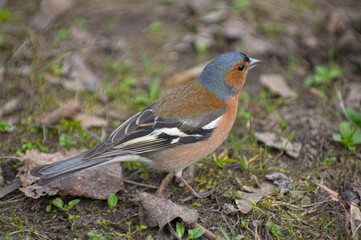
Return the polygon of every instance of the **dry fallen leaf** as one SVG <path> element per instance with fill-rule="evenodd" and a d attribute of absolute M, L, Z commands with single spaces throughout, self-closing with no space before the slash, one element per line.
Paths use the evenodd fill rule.
<path fill-rule="evenodd" d="M 45 30 L 50 24 L 53 21 L 61 14 L 67 11 L 67 10 L 71 8 L 75 1 L 73 0 L 42 0 L 40 4 L 40 12 L 36 15 L 34 17 L 31 21 L 31 26 L 32 26 L 39 30 Z"/>
<path fill-rule="evenodd" d="M 222 208 L 222 212 L 226 213 L 224 214 L 229 214 L 239 211 L 239 210 L 235 208 L 232 204 L 228 203 L 224 204 Z"/>
<path fill-rule="evenodd" d="M 95 37 L 91 32 L 86 30 L 86 29 L 79 27 L 78 27 L 74 24 L 69 27 L 69 32 L 72 38 L 82 45 L 92 43 L 96 42 L 95 41 Z"/>
<path fill-rule="evenodd" d="M 286 82 L 285 78 L 280 74 L 261 74 L 260 79 L 261 84 L 272 91 L 284 98 L 292 98 L 297 97 L 297 93 L 291 89 L 289 87 Z"/>
<path fill-rule="evenodd" d="M 61 84 L 65 89 L 73 92 L 82 91 L 85 89 L 83 85 L 78 81 L 75 79 L 71 79 L 63 77 L 56 76 L 46 73 L 44 75 L 44 81 L 48 82 L 52 84 Z"/>
<path fill-rule="evenodd" d="M 233 18 L 229 18 L 223 22 L 221 30 L 224 37 L 231 40 L 237 40 L 241 39 L 241 38 L 243 31 L 246 27 L 244 22 L 239 20 L 240 19 Z"/>
<path fill-rule="evenodd" d="M 294 184 L 291 178 L 286 175 L 286 174 L 279 172 L 273 172 L 273 173 L 265 175 L 266 179 L 270 180 L 280 188 L 280 193 L 288 192 L 293 190 Z"/>
<path fill-rule="evenodd" d="M 139 193 L 135 199 L 140 204 L 140 208 L 141 224 L 147 225 L 152 227 L 157 226 L 161 229 L 168 223 L 179 216 L 185 223 L 190 224 L 194 223 L 198 217 L 198 211 L 191 209 L 176 204 L 169 200 L 160 198 L 153 195 L 149 193 L 143 192 Z"/>
<path fill-rule="evenodd" d="M 117 42 L 113 42 L 114 40 L 113 38 L 111 39 L 98 35 L 95 35 L 91 32 L 83 28 L 77 26 L 73 24 L 69 28 L 69 32 L 73 40 L 75 40 L 80 46 L 86 45 L 91 48 L 96 48 L 101 47 L 106 49 L 117 50 L 125 48 L 124 42 L 120 40 Z M 82 49 L 82 53 L 84 53 L 85 49 Z M 96 53 L 91 53 L 94 54 Z"/>
<path fill-rule="evenodd" d="M 83 151 L 73 150 L 65 152 L 59 152 L 51 154 L 47 153 L 42 153 L 35 149 L 26 151 L 26 154 L 21 157 L 25 164 L 20 168 L 17 176 L 20 180 L 23 187 L 19 189 L 27 196 L 34 198 L 38 198 L 45 195 L 53 195 L 58 194 L 63 195 L 82 196 L 97 199 L 107 199 L 111 193 L 115 193 L 122 189 L 122 171 L 119 163 L 112 163 L 89 169 L 75 174 L 67 178 L 51 184 L 47 186 L 39 186 L 36 182 L 38 178 L 30 175 L 29 171 L 36 166 L 52 163 L 58 161 L 80 154 Z"/>
<path fill-rule="evenodd" d="M 62 119 L 65 118 L 70 118 L 76 114 L 80 108 L 80 104 L 78 100 L 71 100 L 71 101 L 51 112 L 45 113 L 44 113 L 38 118 L 38 122 L 42 124 L 47 126 L 50 125 L 57 123 Z"/>
<path fill-rule="evenodd" d="M 350 207 L 350 214 L 351 219 L 350 221 L 351 223 L 352 239 L 357 240 L 358 240 L 361 233 L 361 212 L 359 208 L 359 207 L 352 205 Z"/>
<path fill-rule="evenodd" d="M 75 92 L 76 91 L 88 89 L 91 92 L 95 92 L 98 88 L 100 84 L 100 80 L 90 69 L 86 64 L 82 56 L 78 53 L 74 53 L 69 56 L 64 60 L 62 68 L 63 70 L 63 74 L 69 78 L 75 80 L 72 82 L 67 82 L 66 88 L 70 90 L 73 88 Z"/>
<path fill-rule="evenodd" d="M 249 193 L 243 192 L 242 191 L 240 199 L 235 199 L 235 202 L 238 208 L 241 212 L 246 214 L 247 213 L 251 210 L 253 206 L 253 202 L 256 203 L 263 197 L 266 195 L 268 195 L 272 194 L 275 190 L 273 185 L 269 183 L 265 182 L 263 182 L 257 192 L 253 193 Z"/>
<path fill-rule="evenodd" d="M 204 68 L 209 62 L 205 62 L 207 63 L 203 63 L 189 69 L 181 72 L 172 76 L 166 80 L 167 83 L 172 86 L 172 85 L 176 85 L 196 78 L 200 75 Z"/>
<path fill-rule="evenodd" d="M 266 38 L 262 38 L 257 36 L 256 35 L 246 31 L 243 31 L 241 39 L 243 42 L 248 52 L 252 53 L 253 56 L 263 56 L 269 54 L 283 54 L 284 50 L 283 49 L 276 46 L 270 41 Z M 277 51 L 274 50 L 277 49 Z"/>
<path fill-rule="evenodd" d="M 284 149 L 287 155 L 288 155 L 293 158 L 298 158 L 298 157 L 303 144 L 295 142 L 290 142 L 287 138 L 281 137 L 280 137 L 275 133 L 271 132 L 267 132 L 261 133 L 257 132 L 256 131 L 255 136 L 257 140 L 262 142 L 266 145 L 277 149 Z"/>
<path fill-rule="evenodd" d="M 4 103 L 0 108 L 0 117 L 3 116 L 8 115 L 16 111 L 18 111 L 22 109 L 24 105 L 21 99 L 17 97 L 15 97 Z"/>
<path fill-rule="evenodd" d="M 339 197 L 339 194 L 336 192 L 332 190 L 326 186 L 322 184 L 318 183 L 314 183 L 328 193 L 330 195 L 331 199 L 337 202 L 339 202 L 340 201 L 338 197 Z"/>
<path fill-rule="evenodd" d="M 99 127 L 103 127 L 107 126 L 107 121 L 104 119 L 98 117 L 85 114 L 78 113 L 71 118 L 76 121 L 81 121 L 81 123 L 84 128 Z"/>

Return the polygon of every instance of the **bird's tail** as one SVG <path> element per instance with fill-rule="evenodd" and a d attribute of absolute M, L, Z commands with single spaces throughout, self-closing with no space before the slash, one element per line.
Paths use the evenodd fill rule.
<path fill-rule="evenodd" d="M 54 182 L 65 178 L 77 172 L 94 167 L 101 165 L 105 163 L 109 162 L 110 158 L 87 159 L 83 159 L 84 154 L 83 154 L 65 160 L 46 165 L 39 166 L 34 168 L 30 171 L 30 174 L 36 177 L 39 177 L 38 184 L 42 186 L 48 185 Z"/>

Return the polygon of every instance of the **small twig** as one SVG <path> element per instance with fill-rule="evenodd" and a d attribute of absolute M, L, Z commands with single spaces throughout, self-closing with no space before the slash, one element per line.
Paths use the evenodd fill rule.
<path fill-rule="evenodd" d="M 285 202 L 275 201 L 271 204 L 274 205 L 282 205 L 291 207 L 295 209 L 299 209 L 300 210 L 304 208 L 313 207 L 317 205 L 320 205 L 325 203 L 329 201 L 327 200 L 325 200 L 323 201 L 311 204 L 305 205 L 301 205 L 301 207 Z"/>
<path fill-rule="evenodd" d="M 193 227 L 202 228 L 204 231 L 204 235 L 209 239 L 219 240 L 223 240 L 225 239 L 219 236 L 217 236 L 213 233 L 201 225 L 197 223 L 195 223 L 191 225 L 193 225 Z"/>
<path fill-rule="evenodd" d="M 177 234 L 175 230 L 173 228 L 169 222 L 167 225 L 173 237 L 174 237 L 179 240 L 181 240 L 181 239 Z"/>
<path fill-rule="evenodd" d="M 83 128 L 86 133 L 87 133 L 92 137 L 98 140 L 102 140 L 102 138 L 96 134 L 90 131 L 86 128 Z"/>
<path fill-rule="evenodd" d="M 42 127 L 43 132 L 42 130 L 43 136 L 43 141 L 42 142 L 43 144 L 46 143 L 47 139 L 47 133 L 46 128 L 43 124 Z"/>
<path fill-rule="evenodd" d="M 4 159 L 8 158 L 13 159 L 20 160 L 20 157 L 12 156 L 0 156 L 0 159 Z"/>
<path fill-rule="evenodd" d="M 159 187 L 152 185 L 145 184 L 137 182 L 131 180 L 123 179 L 123 181 L 128 183 L 136 185 L 150 188 L 156 189 L 160 188 Z"/>

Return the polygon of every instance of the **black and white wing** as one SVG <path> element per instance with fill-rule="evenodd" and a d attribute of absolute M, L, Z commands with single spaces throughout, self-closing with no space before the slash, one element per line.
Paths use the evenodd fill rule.
<path fill-rule="evenodd" d="M 186 119 L 178 119 L 170 118 L 164 119 L 160 116 L 156 116 L 152 108 L 155 104 L 152 104 L 142 111 L 138 113 L 129 119 L 114 131 L 107 140 L 83 156 L 83 159 L 88 159 L 109 157 L 126 154 L 138 154 L 155 151 L 181 144 L 188 144 L 197 142 L 209 138 L 216 127 L 216 124 L 223 115 L 225 111 L 224 109 L 220 109 L 197 116 L 197 121 L 191 121 L 189 117 Z"/>

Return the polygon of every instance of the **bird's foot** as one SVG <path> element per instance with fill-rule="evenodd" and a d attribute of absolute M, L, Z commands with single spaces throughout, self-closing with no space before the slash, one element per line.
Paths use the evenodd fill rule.
<path fill-rule="evenodd" d="M 179 177 L 179 180 L 188 188 L 192 195 L 182 200 L 182 202 L 188 201 L 194 197 L 199 198 L 205 198 L 209 196 L 215 192 L 216 191 L 216 187 L 208 191 L 206 191 L 199 193 L 194 190 L 186 181 L 183 177 Z"/>

